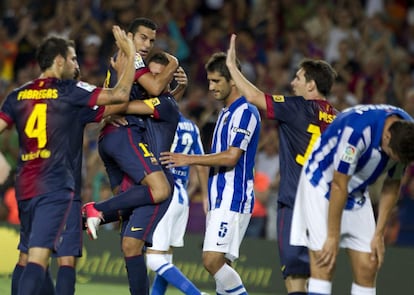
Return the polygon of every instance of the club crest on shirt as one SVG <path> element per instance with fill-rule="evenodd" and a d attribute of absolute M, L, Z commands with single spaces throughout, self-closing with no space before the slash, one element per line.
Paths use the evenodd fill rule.
<path fill-rule="evenodd" d="M 348 144 L 344 150 L 344 153 L 341 158 L 341 161 L 348 163 L 352 163 L 354 160 L 357 154 L 357 150 L 355 146 Z"/>
<path fill-rule="evenodd" d="M 97 87 L 95 86 L 90 84 L 82 81 L 80 81 L 76 83 L 77 87 L 81 88 L 89 92 L 91 92 Z"/>
<path fill-rule="evenodd" d="M 285 100 L 283 95 L 272 95 L 274 103 L 275 102 L 284 102 Z"/>

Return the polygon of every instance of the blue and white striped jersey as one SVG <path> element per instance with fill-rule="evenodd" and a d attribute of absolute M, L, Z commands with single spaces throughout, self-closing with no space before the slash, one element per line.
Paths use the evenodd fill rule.
<path fill-rule="evenodd" d="M 260 122 L 260 115 L 256 107 L 249 103 L 244 97 L 240 97 L 227 108 L 224 108 L 220 113 L 214 130 L 211 149 L 211 153 L 219 153 L 228 150 L 230 146 L 240 148 L 244 151 L 237 164 L 233 167 L 216 166 L 210 168 L 209 177 L 209 210 L 217 208 L 222 208 L 241 213 L 251 213 L 254 205 L 253 179 L 255 155 L 258 143 L 261 123 Z"/>
<path fill-rule="evenodd" d="M 306 176 L 314 186 L 319 186 L 326 192 L 325 196 L 328 200 L 334 170 L 352 176 L 348 184 L 348 198 L 345 210 L 362 206 L 367 196 L 367 187 L 376 181 L 383 172 L 387 172 L 389 177 L 396 179 L 401 179 L 405 166 L 390 159 L 381 149 L 382 134 L 386 118 L 392 115 L 397 115 L 405 120 L 414 121 L 403 109 L 387 105 L 361 105 L 344 110 L 326 130 L 315 144 L 312 153 L 304 167 Z"/>
<path fill-rule="evenodd" d="M 177 153 L 190 154 L 204 154 L 203 146 L 201 140 L 199 129 L 194 122 L 180 114 L 179 120 L 176 131 L 173 143 L 171 147 L 171 152 Z M 177 185 L 178 186 L 186 188 L 188 186 L 190 166 L 181 166 L 179 167 L 171 168 L 171 171 L 174 177 L 175 185 L 175 189 L 178 189 Z M 178 200 L 180 204 L 189 204 L 188 195 L 179 194 Z"/>

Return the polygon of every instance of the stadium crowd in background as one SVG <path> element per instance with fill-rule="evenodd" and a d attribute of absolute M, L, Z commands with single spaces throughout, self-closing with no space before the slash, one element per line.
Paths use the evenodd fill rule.
<path fill-rule="evenodd" d="M 177 56 L 189 77 L 188 88 L 180 104 L 184 114 L 196 122 L 200 129 L 205 151 L 209 152 L 210 140 L 220 106 L 208 92 L 204 65 L 213 52 L 227 50 L 229 34 L 236 32 L 238 53 L 244 74 L 259 88 L 268 93 L 288 93 L 291 89 L 289 84 L 296 70 L 297 63 L 304 57 L 323 58 L 332 64 L 339 75 L 333 86 L 330 100 L 340 110 L 357 103 L 387 103 L 404 108 L 410 115 L 414 115 L 414 8 L 410 1 L 384 0 L 279 1 L 265 0 L 250 1 L 230 0 L 174 0 L 153 2 L 148 0 L 133 1 L 127 0 L 76 1 L 72 0 L 7 0 L 0 3 L 0 101 L 15 87 L 38 76 L 40 72 L 34 58 L 36 47 L 45 36 L 56 35 L 70 38 L 76 41 L 82 80 L 99 85 L 103 83 L 110 56 L 114 53 L 114 42 L 111 30 L 113 23 L 125 28 L 135 17 L 142 16 L 153 18 L 160 25 L 155 46 Z M 91 125 L 86 129 L 84 145 L 83 190 L 83 201 L 99 200 L 108 183 L 97 150 L 98 125 Z M 0 150 L 9 161 L 13 171 L 15 167 L 17 140 L 14 130 L 9 130 L 1 136 Z M 414 175 L 414 169 L 408 169 L 401 204 L 402 217 L 396 211 L 395 218 L 401 228 L 410 230 L 404 223 L 409 221 L 403 213 L 413 198 L 410 192 L 410 180 Z M 190 218 L 189 227 L 194 231 L 204 232 L 204 218 L 200 218 L 200 224 L 194 224 Z M 399 239 L 390 237 L 390 242 L 398 243 Z M 190 216 L 197 216 L 198 212 L 190 212 Z M 411 235 L 414 231 L 411 224 Z"/>

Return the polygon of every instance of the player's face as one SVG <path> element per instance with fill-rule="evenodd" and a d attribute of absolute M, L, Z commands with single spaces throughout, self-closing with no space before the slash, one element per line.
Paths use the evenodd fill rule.
<path fill-rule="evenodd" d="M 152 48 L 153 48 L 156 36 L 156 31 L 149 28 L 143 26 L 139 26 L 136 33 L 133 36 L 133 41 L 137 52 L 144 58 L 146 57 Z"/>
<path fill-rule="evenodd" d="M 76 79 L 80 72 L 79 70 L 79 66 L 75 50 L 72 46 L 68 48 L 68 53 L 66 59 L 62 72 L 61 78 L 64 79 Z"/>
<path fill-rule="evenodd" d="M 307 87 L 307 82 L 304 75 L 305 73 L 304 69 L 300 68 L 296 73 L 294 78 L 291 82 L 291 86 L 294 94 L 298 96 L 304 96 L 305 98 L 307 91 L 306 92 Z"/>
<path fill-rule="evenodd" d="M 230 96 L 232 89 L 231 84 L 218 72 L 208 72 L 207 74 L 207 78 L 209 82 L 209 89 L 213 94 L 216 100 L 225 100 Z"/>

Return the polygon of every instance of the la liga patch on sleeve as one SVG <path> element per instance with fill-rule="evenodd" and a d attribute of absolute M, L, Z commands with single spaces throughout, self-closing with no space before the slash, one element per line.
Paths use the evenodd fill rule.
<path fill-rule="evenodd" d="M 357 150 L 355 146 L 348 144 L 343 151 L 344 151 L 343 155 L 341 157 L 341 161 L 348 163 L 353 163 L 357 155 Z"/>

